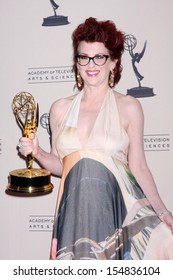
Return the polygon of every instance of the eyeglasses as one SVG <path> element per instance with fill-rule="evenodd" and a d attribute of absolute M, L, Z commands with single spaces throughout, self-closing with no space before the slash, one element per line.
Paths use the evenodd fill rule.
<path fill-rule="evenodd" d="M 103 66 L 106 62 L 109 57 L 109 55 L 99 54 L 95 55 L 94 57 L 90 57 L 85 55 L 78 55 L 77 54 L 76 59 L 79 65 L 84 66 L 88 65 L 91 59 L 96 65 L 101 66 Z"/>

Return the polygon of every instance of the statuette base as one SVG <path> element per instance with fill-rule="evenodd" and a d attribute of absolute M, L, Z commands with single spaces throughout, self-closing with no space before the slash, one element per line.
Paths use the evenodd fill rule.
<path fill-rule="evenodd" d="M 50 193 L 53 189 L 53 185 L 50 181 L 50 177 L 51 175 L 49 171 L 45 169 L 37 169 L 33 168 L 29 169 L 26 168 L 22 169 L 18 169 L 14 170 L 9 173 L 9 184 L 6 191 L 7 194 L 15 195 L 28 196 L 33 196 L 42 195 Z"/>

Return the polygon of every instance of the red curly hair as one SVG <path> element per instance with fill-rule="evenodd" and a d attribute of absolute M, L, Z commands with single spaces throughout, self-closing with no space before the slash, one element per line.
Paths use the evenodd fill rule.
<path fill-rule="evenodd" d="M 124 33 L 118 30 L 113 22 L 109 20 L 103 21 L 97 21 L 95 18 L 91 17 L 87 19 L 76 28 L 72 34 L 73 50 L 73 69 L 75 73 L 75 77 L 77 80 L 77 64 L 76 57 L 78 54 L 78 47 L 81 41 L 91 42 L 91 43 L 95 42 L 99 42 L 103 43 L 106 48 L 108 49 L 111 60 L 117 60 L 116 66 L 114 70 L 114 81 L 113 86 L 118 83 L 121 77 L 122 68 L 121 61 L 122 54 L 124 50 Z M 80 88 L 82 87 L 79 88 L 80 90 L 84 87 Z"/>

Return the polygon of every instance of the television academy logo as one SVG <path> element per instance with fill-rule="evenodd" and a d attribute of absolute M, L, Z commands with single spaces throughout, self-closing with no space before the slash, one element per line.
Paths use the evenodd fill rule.
<path fill-rule="evenodd" d="M 46 232 L 52 232 L 54 223 L 54 216 L 50 215 L 31 215 L 29 216 L 28 227 L 30 232 L 41 232 L 39 231 Z"/>
<path fill-rule="evenodd" d="M 51 83 L 70 82 L 75 82 L 75 77 L 72 66 L 57 66 L 53 67 L 32 67 L 28 68 L 27 78 L 28 82 L 28 84 L 32 84 Z"/>
<path fill-rule="evenodd" d="M 129 53 L 131 57 L 131 60 L 134 73 L 137 79 L 138 85 L 138 87 L 135 87 L 127 90 L 127 95 L 129 95 L 133 96 L 137 98 L 145 97 L 149 97 L 154 96 L 153 89 L 153 88 L 141 86 L 141 81 L 143 80 L 144 76 L 142 76 L 139 72 L 137 68 L 136 63 L 139 63 L 143 57 L 146 49 L 147 41 L 145 41 L 143 48 L 141 52 L 134 52 L 134 50 L 137 44 L 137 40 L 133 35 L 129 34 L 128 33 L 125 37 L 125 45 L 124 43 L 125 51 L 126 49 Z"/>
<path fill-rule="evenodd" d="M 144 135 L 144 150 L 147 151 L 170 151 L 171 149 L 171 139 L 170 134 L 152 134 L 148 135 Z"/>

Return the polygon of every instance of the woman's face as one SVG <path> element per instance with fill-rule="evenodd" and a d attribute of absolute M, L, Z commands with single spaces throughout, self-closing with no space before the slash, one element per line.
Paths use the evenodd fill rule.
<path fill-rule="evenodd" d="M 104 65 L 96 65 L 92 59 L 91 58 L 89 62 L 86 66 L 82 66 L 78 63 L 77 62 L 77 67 L 83 80 L 84 80 L 84 85 L 97 87 L 104 84 L 108 85 L 108 81 L 109 75 L 111 70 L 115 68 L 116 64 L 116 59 L 115 61 L 111 61 L 110 57 L 108 57 Z M 87 60 L 87 57 L 93 57 L 97 56 L 95 60 L 96 63 L 100 64 L 100 60 L 98 55 L 109 55 L 108 49 L 104 46 L 104 44 L 99 42 L 89 43 L 83 41 L 79 44 L 78 51 L 78 55 L 82 55 L 82 59 Z"/>

